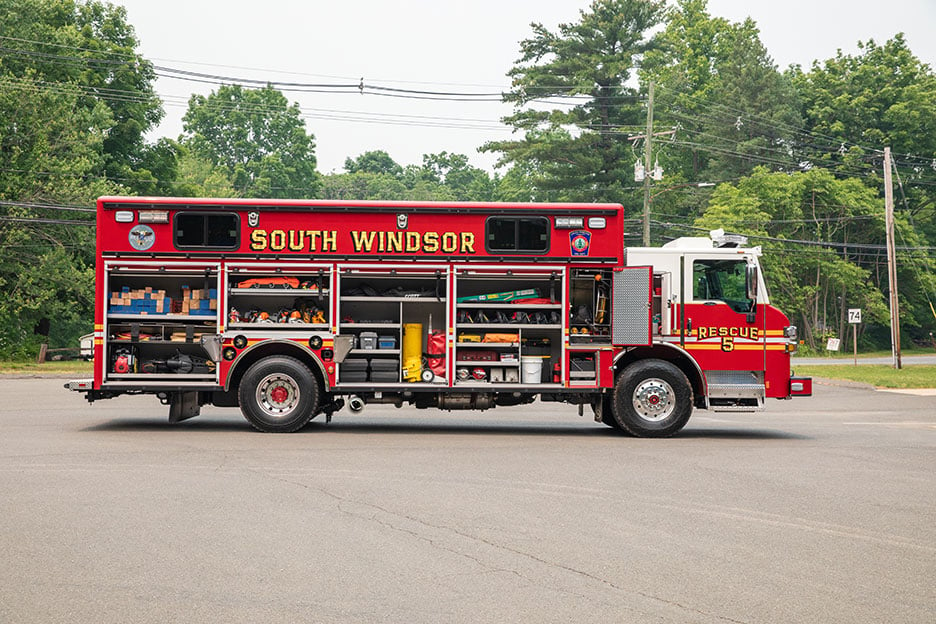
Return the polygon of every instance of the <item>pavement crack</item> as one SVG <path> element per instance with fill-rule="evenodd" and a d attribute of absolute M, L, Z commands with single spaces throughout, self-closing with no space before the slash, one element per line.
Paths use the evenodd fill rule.
<path fill-rule="evenodd" d="M 531 585 L 589 600 L 589 596 L 560 587 L 541 583 L 523 574 L 519 570 L 494 566 L 478 557 L 441 543 L 437 540 L 410 529 L 398 525 L 379 517 L 378 513 L 360 513 L 348 509 L 346 505 L 361 505 L 392 518 L 399 518 L 436 531 L 449 532 L 469 541 L 479 543 L 496 550 L 507 552 L 553 569 L 561 570 L 611 588 L 618 592 L 636 594 L 646 599 L 685 611 L 736 624 L 747 624 L 747 622 L 704 611 L 636 589 L 624 587 L 607 579 L 577 568 L 543 558 L 532 553 L 495 542 L 450 526 L 435 524 L 418 517 L 390 510 L 375 503 L 346 498 L 320 486 L 314 486 L 264 472 L 264 475 L 282 482 L 318 492 L 337 501 L 339 512 L 373 522 L 390 530 L 406 534 L 437 549 L 468 559 L 478 565 L 487 573 L 509 573 Z"/>

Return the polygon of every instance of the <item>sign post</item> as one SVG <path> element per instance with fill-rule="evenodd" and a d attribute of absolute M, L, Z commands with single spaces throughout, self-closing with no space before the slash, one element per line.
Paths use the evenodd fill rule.
<path fill-rule="evenodd" d="M 853 331 L 853 347 L 854 365 L 857 366 L 857 325 L 861 323 L 861 308 L 854 308 L 852 309 L 848 309 L 848 322 L 852 325 Z"/>

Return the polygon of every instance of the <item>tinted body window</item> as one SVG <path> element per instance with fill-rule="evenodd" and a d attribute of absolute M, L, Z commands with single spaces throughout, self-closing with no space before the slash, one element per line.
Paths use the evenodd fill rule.
<path fill-rule="evenodd" d="M 549 249 L 550 223 L 546 217 L 491 217 L 486 224 L 486 242 L 487 250 L 492 253 L 504 252 L 519 253 L 546 253 Z"/>
<path fill-rule="evenodd" d="M 235 249 L 239 247 L 239 221 L 237 215 L 232 213 L 180 213 L 175 216 L 174 224 L 175 238 L 175 247 L 182 248 Z"/>

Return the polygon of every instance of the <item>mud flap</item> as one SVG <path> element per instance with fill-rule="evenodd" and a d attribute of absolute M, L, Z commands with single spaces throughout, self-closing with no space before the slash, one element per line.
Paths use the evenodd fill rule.
<path fill-rule="evenodd" d="M 199 392 L 180 392 L 172 394 L 170 401 L 169 418 L 169 423 L 173 424 L 198 416 L 200 413 Z"/>

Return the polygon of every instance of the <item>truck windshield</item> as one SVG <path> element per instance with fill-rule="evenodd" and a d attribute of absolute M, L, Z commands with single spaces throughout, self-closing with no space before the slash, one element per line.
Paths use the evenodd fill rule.
<path fill-rule="evenodd" d="M 735 312 L 746 313 L 752 310 L 754 302 L 746 297 L 746 270 L 747 262 L 743 260 L 706 259 L 693 261 L 694 284 L 693 289 L 693 299 L 696 301 L 713 300 L 727 303 Z"/>

